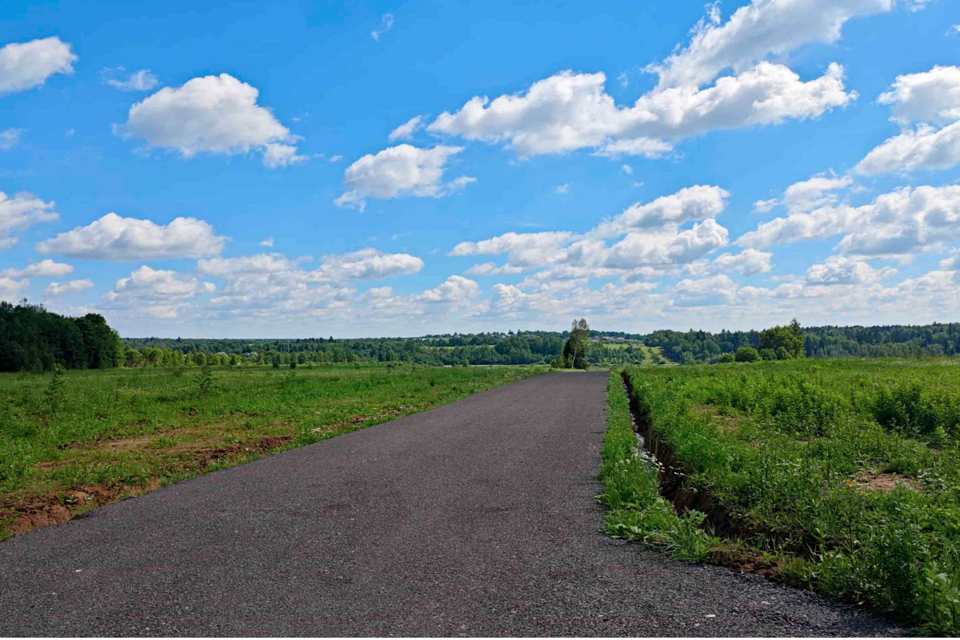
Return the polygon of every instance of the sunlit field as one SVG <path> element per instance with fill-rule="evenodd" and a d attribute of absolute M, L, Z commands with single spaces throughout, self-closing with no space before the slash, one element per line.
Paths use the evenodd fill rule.
<path fill-rule="evenodd" d="M 522 367 L 331 366 L 275 369 L 267 367 L 62 371 L 43 374 L 0 374 L 0 529 L 0 538 L 63 521 L 96 506 L 213 470 L 255 459 L 271 452 L 304 445 L 434 407 L 500 385 L 533 375 L 544 369 Z"/>
<path fill-rule="evenodd" d="M 663 368 L 629 368 L 624 372 L 640 434 L 644 436 L 651 461 L 639 456 L 619 375 L 611 374 L 611 428 L 607 435 L 604 473 L 608 532 L 666 549 L 681 559 L 711 561 L 762 574 L 888 614 L 933 633 L 958 634 L 960 606 L 960 359 L 858 360 L 847 359 Z"/>

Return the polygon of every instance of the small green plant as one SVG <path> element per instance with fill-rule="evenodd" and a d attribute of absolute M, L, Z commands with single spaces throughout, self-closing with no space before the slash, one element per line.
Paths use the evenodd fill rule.
<path fill-rule="evenodd" d="M 61 410 L 65 397 L 65 383 L 63 377 L 66 370 L 59 364 L 55 364 L 53 370 L 52 378 L 44 394 L 47 409 L 49 413 L 56 413 Z"/>
<path fill-rule="evenodd" d="M 202 399 L 207 397 L 212 391 L 215 383 L 213 374 L 210 368 L 207 364 L 203 364 L 198 372 L 194 376 L 194 386 L 197 392 L 198 398 Z"/>

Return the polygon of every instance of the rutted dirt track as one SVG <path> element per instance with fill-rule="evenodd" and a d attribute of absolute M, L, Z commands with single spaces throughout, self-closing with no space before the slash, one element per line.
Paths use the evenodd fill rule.
<path fill-rule="evenodd" d="M 475 635 L 891 635 L 903 632 L 888 623 L 803 593 L 716 567 L 684 565 L 601 534 L 602 510 L 595 502 L 604 417 L 606 373 L 546 375 L 518 382 L 422 413 L 188 481 L 92 512 L 85 517 L 0 542 L 0 635 Z"/>

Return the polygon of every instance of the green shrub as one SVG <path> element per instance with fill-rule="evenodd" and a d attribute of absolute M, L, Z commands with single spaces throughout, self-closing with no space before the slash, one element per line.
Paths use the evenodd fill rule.
<path fill-rule="evenodd" d="M 736 351 L 735 358 L 736 362 L 756 362 L 759 358 L 759 354 L 756 349 L 749 347 L 741 347 Z"/>

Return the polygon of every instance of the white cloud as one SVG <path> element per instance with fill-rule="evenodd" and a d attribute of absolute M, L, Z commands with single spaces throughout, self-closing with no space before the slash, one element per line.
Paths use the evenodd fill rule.
<path fill-rule="evenodd" d="M 803 212 L 829 204 L 834 204 L 837 200 L 836 191 L 845 189 L 853 184 L 853 180 L 848 176 L 838 177 L 828 174 L 818 174 L 807 180 L 798 182 L 791 185 L 784 192 L 783 204 L 791 212 Z"/>
<path fill-rule="evenodd" d="M 448 159 L 461 152 L 463 147 L 436 146 L 430 149 L 421 149 L 408 144 L 386 148 L 375 155 L 367 154 L 348 167 L 345 172 L 344 183 L 347 191 L 334 201 L 338 206 L 346 206 L 364 210 L 367 198 L 390 199 L 402 196 L 431 197 L 444 197 L 476 180 L 471 177 L 463 176 L 446 183 L 442 181 Z"/>
<path fill-rule="evenodd" d="M 480 288 L 476 281 L 460 276 L 454 275 L 449 277 L 440 285 L 433 289 L 427 290 L 417 296 L 415 300 L 433 303 L 447 303 L 457 306 L 466 304 L 480 295 Z"/>
<path fill-rule="evenodd" d="M 679 307 L 694 307 L 724 305 L 730 305 L 736 303 L 738 287 L 735 282 L 727 276 L 722 274 L 696 280 L 690 279 L 684 279 L 675 285 L 674 290 L 676 296 L 672 304 Z"/>
<path fill-rule="evenodd" d="M 195 277 L 170 270 L 156 270 L 144 265 L 125 278 L 119 279 L 112 290 L 103 295 L 99 303 L 102 308 L 111 309 L 123 309 L 161 319 L 170 319 L 178 317 L 180 310 L 184 308 L 189 300 L 203 294 L 213 293 L 217 289 L 213 283 L 200 281 Z"/>
<path fill-rule="evenodd" d="M 660 197 L 648 203 L 636 203 L 614 218 L 600 224 L 589 234 L 595 237 L 608 237 L 624 233 L 630 229 L 649 229 L 671 224 L 678 225 L 690 221 L 698 221 L 715 217 L 725 210 L 730 193 L 721 187 L 706 185 L 696 185 L 684 188 L 673 194 Z"/>
<path fill-rule="evenodd" d="M 126 92 L 135 91 L 148 91 L 154 88 L 159 82 L 157 76 L 147 69 L 138 70 L 129 74 L 125 80 L 120 80 L 113 77 L 116 71 L 124 71 L 123 66 L 116 69 L 105 68 L 101 70 L 101 74 L 104 84 L 108 85 Z"/>
<path fill-rule="evenodd" d="M 854 17 L 889 11 L 894 0 L 758 0 L 740 9 L 722 27 L 716 4 L 695 28 L 690 46 L 668 57 L 663 63 L 650 65 L 645 70 L 660 75 L 657 87 L 639 98 L 632 107 L 620 107 L 604 89 L 605 75 L 564 71 L 533 83 L 525 93 L 503 95 L 494 99 L 475 96 L 454 113 L 444 112 L 428 126 L 428 130 L 491 143 L 508 143 L 523 156 L 566 152 L 586 148 L 597 149 L 600 156 L 641 155 L 656 157 L 673 149 L 668 139 L 677 140 L 718 129 L 777 124 L 786 120 L 815 118 L 834 108 L 845 107 L 858 96 L 844 89 L 844 67 L 832 62 L 822 76 L 806 82 L 786 66 L 765 60 L 770 55 L 781 56 L 810 42 L 832 43 L 838 40 L 844 23 Z M 733 69 L 734 75 L 720 76 L 726 69 Z"/>
<path fill-rule="evenodd" d="M 521 273 L 526 270 L 522 267 L 518 267 L 507 264 L 508 265 L 498 266 L 492 263 L 480 263 L 469 268 L 466 273 L 471 275 L 482 276 L 507 275 L 512 275 Z"/>
<path fill-rule="evenodd" d="M 771 260 L 774 254 L 747 248 L 736 255 L 725 253 L 717 257 L 711 264 L 711 271 L 725 273 L 738 272 L 746 276 L 757 275 L 768 272 L 772 269 Z"/>
<path fill-rule="evenodd" d="M 628 175 L 632 175 L 633 173 L 633 169 L 630 165 L 624 164 L 621 168 L 622 172 Z"/>
<path fill-rule="evenodd" d="M 418 273 L 425 266 L 421 258 L 404 253 L 388 254 L 369 248 L 350 253 L 323 256 L 317 269 L 307 272 L 301 270 L 299 264 L 307 259 L 290 260 L 279 254 L 264 254 L 235 258 L 224 258 L 202 259 L 198 261 L 197 270 L 203 274 L 231 279 L 250 274 L 279 274 L 310 282 L 340 282 L 352 280 L 372 280 L 401 275 L 410 275 Z"/>
<path fill-rule="evenodd" d="M 960 162 L 960 66 L 935 66 L 930 71 L 898 76 L 889 90 L 877 99 L 882 104 L 892 105 L 893 119 L 901 125 L 901 132 L 874 148 L 856 167 L 856 171 L 865 175 L 951 168 Z M 911 122 L 919 122 L 915 128 L 910 128 Z"/>
<path fill-rule="evenodd" d="M 693 86 L 670 88 L 645 94 L 630 108 L 618 107 L 604 90 L 605 74 L 576 74 L 565 71 L 533 84 L 524 95 L 503 95 L 492 101 L 485 97 L 474 97 L 455 113 L 444 112 L 426 128 L 432 132 L 459 135 L 467 139 L 496 143 L 507 141 L 523 156 L 562 153 L 584 148 L 600 148 L 599 156 L 642 155 L 656 157 L 672 149 L 671 144 L 659 139 L 665 137 L 680 139 L 714 130 L 780 123 L 787 119 L 805 119 L 818 117 L 832 108 L 847 106 L 857 95 L 844 92 L 844 68 L 833 62 L 822 77 L 806 82 L 784 65 L 763 62 L 739 75 L 719 78 L 714 86 L 704 89 Z"/>
<path fill-rule="evenodd" d="M 406 140 L 411 140 L 413 133 L 424 126 L 423 122 L 424 116 L 419 115 L 412 118 L 403 124 L 394 129 L 388 136 L 390 141 L 393 142 L 399 139 Z"/>
<path fill-rule="evenodd" d="M 79 58 L 72 53 L 70 44 L 62 42 L 57 36 L 20 43 L 10 43 L 0 49 L 0 95 L 23 91 L 43 85 L 50 76 L 59 73 L 68 75 L 74 73 L 73 65 Z"/>
<path fill-rule="evenodd" d="M 925 124 L 919 126 L 914 130 L 908 130 L 887 140 L 869 152 L 865 158 L 855 167 L 859 174 L 872 175 L 895 172 L 907 172 L 917 170 L 930 170 L 951 168 L 960 162 L 960 122 L 939 129 Z"/>
<path fill-rule="evenodd" d="M 569 191 L 570 185 L 569 183 L 565 183 L 555 187 L 554 192 L 557 194 L 567 194 Z"/>
<path fill-rule="evenodd" d="M 880 95 L 878 103 L 892 106 L 893 119 L 906 124 L 913 121 L 948 123 L 960 119 L 960 66 L 934 66 L 930 71 L 898 76 L 888 91 Z"/>
<path fill-rule="evenodd" d="M 341 155 L 335 155 L 331 157 L 330 156 L 329 162 L 332 163 L 336 163 L 341 161 L 344 157 Z"/>
<path fill-rule="evenodd" d="M 271 111 L 257 104 L 259 93 L 257 89 L 227 74 L 194 78 L 178 88 L 166 87 L 132 106 L 126 124 L 114 128 L 117 133 L 126 137 L 135 136 L 145 138 L 149 146 L 177 150 L 186 160 L 200 153 L 228 155 L 245 154 L 253 150 L 262 152 L 264 165 L 273 168 L 306 161 L 306 156 L 298 155 L 295 144 L 299 139 L 278 121 Z"/>
<path fill-rule="evenodd" d="M 375 42 L 379 40 L 382 34 L 389 32 L 392 28 L 394 21 L 394 15 L 391 13 L 386 13 L 381 16 L 381 26 L 379 30 L 371 31 L 371 36 Z"/>
<path fill-rule="evenodd" d="M 52 282 L 46 287 L 44 291 L 47 296 L 56 296 L 76 293 L 93 287 L 94 283 L 88 279 L 71 280 L 65 283 Z"/>
<path fill-rule="evenodd" d="M 265 239 L 260 242 L 260 246 L 271 247 L 275 246 L 274 245 L 274 239 L 272 236 Z"/>
<path fill-rule="evenodd" d="M 544 232 L 519 234 L 515 232 L 509 232 L 500 236 L 477 242 L 468 241 L 457 244 L 447 255 L 452 256 L 493 255 L 507 253 L 509 262 L 515 267 L 529 268 L 546 265 L 561 258 L 561 250 L 574 236 L 569 232 Z"/>
<path fill-rule="evenodd" d="M 13 303 L 20 299 L 24 290 L 29 288 L 29 281 L 25 279 L 17 281 L 7 277 L 0 276 L 0 301 L 4 301 Z"/>
<path fill-rule="evenodd" d="M 158 225 L 151 221 L 121 217 L 114 213 L 110 213 L 84 227 L 79 227 L 37 244 L 37 250 L 41 253 L 56 253 L 84 259 L 129 261 L 151 259 L 195 258 L 218 255 L 223 249 L 226 238 L 214 235 L 213 227 L 204 221 L 193 218 L 178 217 L 166 225 Z"/>
<path fill-rule="evenodd" d="M 737 10 L 725 24 L 721 25 L 718 12 L 714 11 L 694 29 L 692 40 L 688 47 L 670 56 L 662 63 L 648 66 L 648 70 L 659 75 L 659 89 L 705 84 L 728 68 L 738 73 L 770 55 L 782 55 L 809 43 L 834 43 L 840 39 L 842 26 L 852 18 L 891 11 L 894 0 L 755 0 L 748 5 Z"/>
<path fill-rule="evenodd" d="M 651 159 L 659 158 L 673 150 L 673 145 L 661 139 L 644 137 L 619 139 L 606 142 L 595 154 L 602 157 L 617 158 L 624 156 L 641 156 Z"/>
<path fill-rule="evenodd" d="M 701 223 L 694 224 L 692 228 L 681 232 L 672 229 L 653 233 L 628 233 L 625 238 L 611 247 L 605 266 L 624 269 L 647 265 L 683 264 L 695 260 L 712 251 L 728 244 L 728 231 L 711 218 Z"/>
<path fill-rule="evenodd" d="M 781 202 L 775 198 L 774 199 L 762 200 L 758 200 L 753 203 L 753 211 L 756 213 L 768 213 Z"/>
<path fill-rule="evenodd" d="M 13 278 L 34 277 L 61 277 L 69 274 L 74 271 L 74 267 L 68 264 L 61 263 L 57 263 L 49 259 L 45 259 L 40 262 L 32 264 L 23 269 L 14 269 L 10 268 L 0 271 L 0 276 L 5 276 Z"/>
<path fill-rule="evenodd" d="M 952 252 L 951 256 L 940 261 L 940 267 L 942 270 L 953 271 L 960 271 L 960 250 L 956 250 Z"/>
<path fill-rule="evenodd" d="M 18 239 L 14 234 L 27 229 L 35 224 L 57 220 L 60 216 L 54 209 L 55 205 L 54 201 L 46 202 L 29 193 L 18 193 L 11 198 L 5 193 L 0 190 L 0 250 L 8 248 L 16 243 Z"/>
<path fill-rule="evenodd" d="M 942 187 L 922 186 L 914 188 L 905 187 L 877 197 L 872 203 L 858 207 L 844 205 L 823 207 L 807 213 L 798 213 L 759 224 L 757 229 L 742 236 L 736 241 L 739 245 L 758 248 L 804 240 L 821 239 L 844 234 L 837 247 L 849 254 L 859 255 L 904 257 L 913 254 L 943 250 L 944 243 L 960 241 L 960 185 L 947 185 Z"/>
<path fill-rule="evenodd" d="M 877 282 L 881 279 L 895 274 L 897 270 L 889 267 L 879 270 L 875 269 L 865 261 L 853 259 L 842 256 L 832 256 L 822 263 L 812 265 L 806 272 L 805 277 L 807 282 L 812 284 L 827 285 L 850 284 L 871 284 Z"/>
<path fill-rule="evenodd" d="M 0 132 L 0 149 L 5 150 L 10 150 L 17 145 L 24 130 L 15 128 L 9 128 Z"/>

